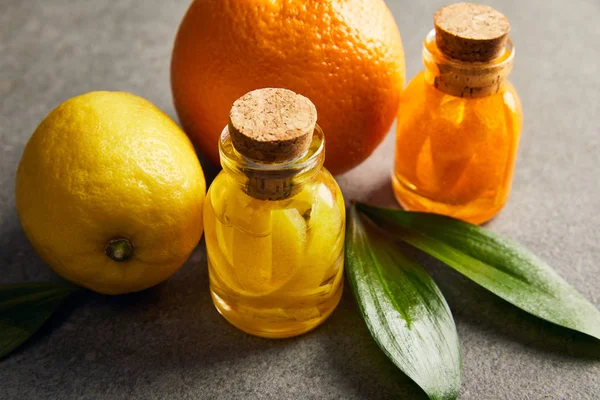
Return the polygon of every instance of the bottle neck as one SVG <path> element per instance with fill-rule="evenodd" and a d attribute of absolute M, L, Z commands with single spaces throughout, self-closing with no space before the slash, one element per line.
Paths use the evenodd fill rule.
<path fill-rule="evenodd" d="M 441 91 L 456 97 L 473 98 L 489 96 L 499 92 L 512 69 L 515 54 L 515 50 L 510 40 L 508 40 L 503 53 L 495 59 L 485 62 L 465 62 L 448 57 L 438 48 L 435 37 L 436 33 L 434 28 L 425 38 L 423 49 L 423 61 L 426 68 L 425 76 L 427 81 Z"/>
<path fill-rule="evenodd" d="M 291 197 L 300 191 L 304 185 L 314 177 L 323 167 L 325 151 L 325 137 L 320 127 L 316 125 L 308 151 L 296 159 L 282 163 L 261 163 L 246 157 L 238 152 L 233 145 L 227 125 L 222 131 L 219 142 L 220 161 L 224 171 L 230 175 L 242 188 L 248 195 L 261 200 L 281 200 Z"/>

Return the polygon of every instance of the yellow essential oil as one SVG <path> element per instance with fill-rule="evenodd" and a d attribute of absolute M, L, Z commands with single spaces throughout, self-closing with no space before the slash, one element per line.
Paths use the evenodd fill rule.
<path fill-rule="evenodd" d="M 265 337 L 280 338 L 298 335 L 315 327 L 329 316 L 340 300 L 343 282 L 345 208 L 341 192 L 332 176 L 324 167 L 324 135 L 316 123 L 316 109 L 307 99 L 285 89 L 261 89 L 249 93 L 235 102 L 230 115 L 230 123 L 222 132 L 219 143 L 220 158 L 223 169 L 213 182 L 207 195 L 204 218 L 211 293 L 217 310 L 231 323 L 247 333 Z"/>

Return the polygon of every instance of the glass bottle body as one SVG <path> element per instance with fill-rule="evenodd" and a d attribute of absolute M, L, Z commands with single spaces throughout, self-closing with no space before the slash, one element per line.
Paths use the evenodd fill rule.
<path fill-rule="evenodd" d="M 397 124 L 395 165 L 393 176 L 393 186 L 396 197 L 402 206 L 409 210 L 429 212 L 447 215 L 477 224 L 485 222 L 497 214 L 507 201 L 511 187 L 522 122 L 522 113 L 519 98 L 513 86 L 505 80 L 490 94 L 478 97 L 460 97 L 449 94 L 439 89 L 437 80 L 445 62 L 452 63 L 441 55 L 435 44 L 435 33 L 431 32 L 425 40 L 424 59 L 426 70 L 417 75 L 409 84 L 402 95 L 401 106 Z M 505 68 L 502 63 L 512 63 L 514 49 L 509 44 L 503 56 L 489 63 L 477 63 L 453 68 L 468 77 L 470 73 L 476 76 L 483 68 Z"/>
<path fill-rule="evenodd" d="M 247 161 L 234 150 L 225 132 L 221 139 L 221 159 L 224 168 L 211 184 L 205 204 L 205 235 L 207 248 L 211 294 L 218 311 L 235 326 L 251 334 L 267 337 L 286 337 L 298 335 L 312 329 L 327 318 L 337 305 L 342 294 L 343 274 L 345 208 L 339 187 L 329 172 L 322 167 L 323 137 L 318 129 L 309 152 L 303 159 L 281 168 L 293 170 L 285 185 L 293 189 L 283 198 L 268 200 L 257 198 L 248 190 Z M 257 163 L 250 168 L 261 168 Z M 277 174 L 276 166 L 271 172 Z"/>

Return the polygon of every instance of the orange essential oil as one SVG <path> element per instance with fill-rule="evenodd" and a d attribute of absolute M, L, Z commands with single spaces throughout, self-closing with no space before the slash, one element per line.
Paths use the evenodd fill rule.
<path fill-rule="evenodd" d="M 479 4 L 459 3 L 444 7 L 437 11 L 434 18 L 435 28 L 424 38 L 423 59 L 426 68 L 411 81 L 403 93 L 397 122 L 395 163 L 392 182 L 396 198 L 405 209 L 442 214 L 479 224 L 493 218 L 506 203 L 510 192 L 522 122 L 522 112 L 519 98 L 514 88 L 506 79 L 512 68 L 515 55 L 514 47 L 508 38 L 509 26 L 508 20 L 493 8 Z"/>

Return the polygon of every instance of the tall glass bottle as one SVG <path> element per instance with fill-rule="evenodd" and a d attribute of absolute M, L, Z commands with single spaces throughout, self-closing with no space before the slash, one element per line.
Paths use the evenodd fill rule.
<path fill-rule="evenodd" d="M 267 88 L 250 92 L 235 102 L 230 113 L 230 121 L 223 131 L 219 142 L 220 158 L 223 169 L 213 182 L 207 194 L 204 218 L 211 292 L 216 308 L 233 325 L 253 335 L 278 338 L 297 335 L 312 329 L 327 318 L 337 305 L 342 294 L 345 208 L 341 192 L 333 177 L 324 167 L 324 135 L 316 123 L 316 109 L 309 100 L 288 90 Z"/>
<path fill-rule="evenodd" d="M 487 221 L 497 214 L 507 201 L 510 191 L 522 122 L 522 113 L 519 98 L 514 88 L 506 79 L 512 68 L 515 55 L 514 47 L 508 38 L 509 22 L 502 14 L 490 7 L 478 4 L 460 3 L 441 8 L 434 16 L 435 28 L 425 38 L 423 50 L 425 69 L 412 80 L 403 93 L 397 125 L 396 150 L 393 184 L 395 196 L 405 209 L 443 214 L 478 224 Z"/>

